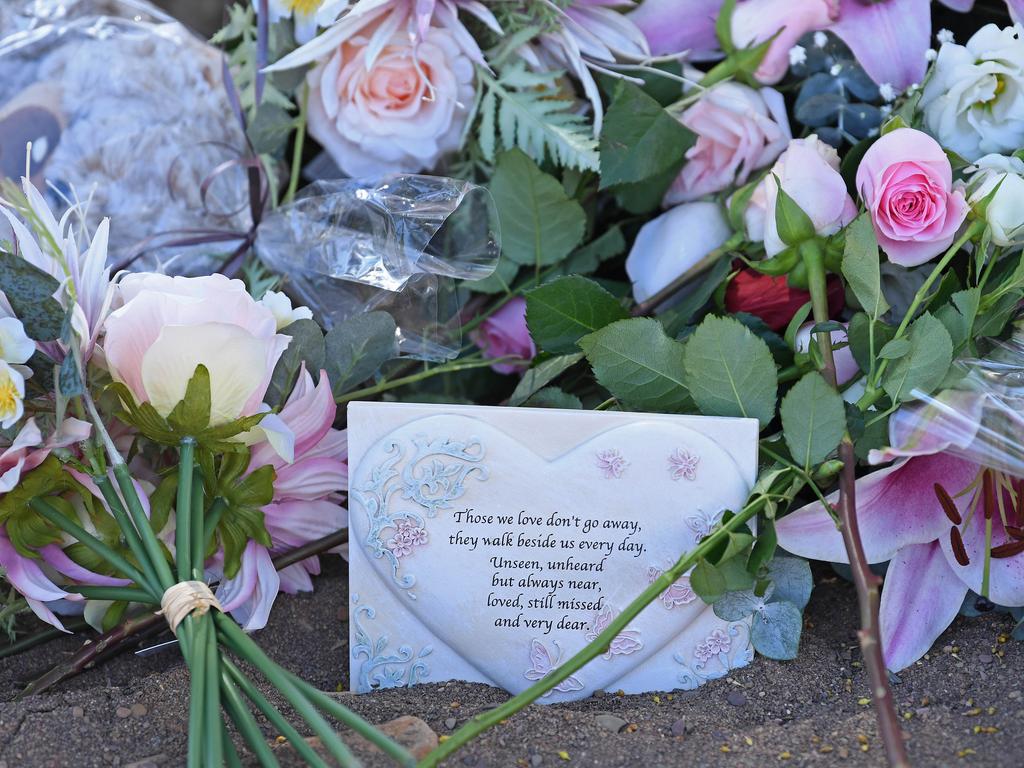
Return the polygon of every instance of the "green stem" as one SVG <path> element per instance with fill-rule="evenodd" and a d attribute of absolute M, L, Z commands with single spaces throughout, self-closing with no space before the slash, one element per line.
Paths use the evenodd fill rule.
<path fill-rule="evenodd" d="M 114 468 L 115 477 L 136 528 L 140 534 L 149 559 L 157 575 L 159 585 L 164 591 L 174 584 L 175 580 L 167 561 L 165 552 L 150 524 L 129 472 L 127 465 L 122 462 L 116 464 Z"/>
<path fill-rule="evenodd" d="M 195 450 L 196 444 L 194 438 L 186 437 L 181 440 L 179 452 L 178 483 L 176 499 L 175 532 L 177 577 L 179 582 L 192 580 L 191 533 L 193 518 L 191 506 L 192 498 Z"/>
<path fill-rule="evenodd" d="M 566 662 L 539 681 L 501 705 L 472 719 L 419 762 L 418 768 L 433 768 L 450 755 L 483 732 L 513 715 L 551 690 L 585 665 L 605 652 L 610 644 L 629 624 L 645 608 L 696 564 L 702 558 L 712 551 L 735 530 L 755 516 L 763 504 L 763 498 L 758 497 L 699 543 L 696 548 L 684 555 L 670 568 L 664 572 L 620 613 L 598 637 Z"/>
<path fill-rule="evenodd" d="M 205 652 L 204 707 L 204 715 L 206 719 L 205 744 L 206 766 L 220 767 L 223 763 L 223 752 L 219 724 L 221 720 L 221 673 L 219 660 L 220 656 L 217 640 L 217 635 L 209 613 L 199 617 L 199 622 L 208 626 L 205 648 L 197 643 L 194 647 L 193 656 Z M 260 736 L 260 742 L 265 743 Z"/>
<path fill-rule="evenodd" d="M 217 527 L 224 512 L 227 506 L 227 502 L 222 497 L 216 497 L 206 517 L 204 529 L 204 541 L 203 545 L 204 551 L 208 551 L 213 540 Z"/>
<path fill-rule="evenodd" d="M 160 603 L 146 589 L 127 587 L 76 585 L 66 585 L 62 588 L 69 592 L 80 594 L 87 599 L 96 600 L 121 601 L 140 603 L 151 605 L 156 605 Z"/>
<path fill-rule="evenodd" d="M 920 286 L 896 331 L 894 339 L 902 338 L 932 286 L 944 273 L 950 262 L 963 246 L 985 227 L 983 221 L 974 221 L 967 228 L 961 237 L 952 244 L 935 266 L 924 283 Z M 857 404 L 861 410 L 866 410 L 880 398 L 884 390 L 878 389 L 878 383 L 884 374 L 888 364 L 888 359 L 883 359 L 876 370 L 872 379 L 868 383 L 865 393 L 860 399 Z"/>
<path fill-rule="evenodd" d="M 337 404 L 342 404 L 352 401 L 374 396 L 393 389 L 422 381 L 438 375 L 485 367 L 502 362 L 503 358 L 482 360 L 458 360 L 440 365 L 408 376 L 392 380 L 344 394 L 336 398 Z M 520 358 L 509 358 L 518 360 Z"/>
<path fill-rule="evenodd" d="M 197 466 L 193 471 L 191 507 L 191 541 L 188 545 L 191 550 L 191 579 L 203 581 L 204 573 L 205 555 L 207 550 L 205 533 L 205 490 L 200 470 Z"/>
<path fill-rule="evenodd" d="M 343 768 L 359 765 L 351 753 L 331 726 L 316 710 L 298 687 L 292 682 L 283 669 L 270 659 L 232 619 L 221 613 L 215 613 L 214 618 L 222 640 L 237 654 L 255 666 L 274 685 L 319 738 L 327 749 Z"/>
<path fill-rule="evenodd" d="M 243 768 L 243 766 L 230 734 L 227 729 L 226 723 L 222 720 L 221 723 L 221 733 L 226 765 L 230 768 Z"/>
<path fill-rule="evenodd" d="M 204 716 L 205 696 L 205 665 L 206 659 L 205 648 L 207 634 L 213 629 L 209 621 L 196 622 L 195 630 L 192 634 L 191 652 L 183 654 L 188 662 L 190 677 L 189 719 L 188 724 L 188 768 L 203 768 L 204 729 L 207 723 Z M 190 616 L 184 623 L 193 621 Z"/>
<path fill-rule="evenodd" d="M 256 757 L 259 764 L 265 768 L 279 768 L 279 763 L 263 736 L 252 714 L 246 706 L 226 671 L 222 671 L 220 681 L 221 689 L 224 695 L 224 706 L 232 720 Z"/>
<path fill-rule="evenodd" d="M 33 509 L 47 520 L 71 536 L 105 560 L 125 576 L 141 586 L 146 585 L 146 580 L 139 571 L 120 555 L 103 542 L 72 521 L 68 519 L 42 498 L 31 499 L 30 505 Z M 159 593 L 150 595 L 159 603 Z"/>
<path fill-rule="evenodd" d="M 305 132 L 308 110 L 309 87 L 304 82 L 303 86 L 297 125 L 290 172 L 290 178 L 286 193 L 282 203 L 286 205 L 294 200 L 300 181 Z"/>
<path fill-rule="evenodd" d="M 124 539 L 143 572 L 146 578 L 145 586 L 155 594 L 159 594 L 157 577 L 149 562 L 139 534 L 127 513 L 108 475 L 104 473 L 94 475 L 93 480 L 107 504 L 116 521 Z"/>
<path fill-rule="evenodd" d="M 230 678 L 243 694 L 251 700 L 256 707 L 267 719 L 292 745 L 295 750 L 307 763 L 315 768 L 328 768 L 326 763 L 309 745 L 301 735 L 281 713 L 237 667 L 233 662 L 226 658 L 222 662 L 223 667 Z"/>
<path fill-rule="evenodd" d="M 294 684 L 301 689 L 309 700 L 318 708 L 357 733 L 403 766 L 415 766 L 415 759 L 408 751 L 385 735 L 371 724 L 322 691 L 291 672 L 284 670 L 285 673 Z"/>

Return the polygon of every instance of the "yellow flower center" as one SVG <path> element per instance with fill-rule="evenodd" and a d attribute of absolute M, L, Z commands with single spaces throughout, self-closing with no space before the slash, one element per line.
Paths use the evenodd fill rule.
<path fill-rule="evenodd" d="M 287 7 L 291 10 L 302 15 L 310 15 L 316 11 L 320 6 L 323 0 L 286 0 Z"/>
<path fill-rule="evenodd" d="M 14 413 L 21 398 L 17 388 L 13 380 L 8 375 L 0 383 L 0 413 L 5 415 Z"/>

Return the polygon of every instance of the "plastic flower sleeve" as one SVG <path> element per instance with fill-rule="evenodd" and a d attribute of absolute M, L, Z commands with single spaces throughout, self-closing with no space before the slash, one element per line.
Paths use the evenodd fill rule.
<path fill-rule="evenodd" d="M 930 395 L 914 391 L 920 402 L 900 409 L 890 419 L 889 430 L 892 447 L 885 457 L 941 450 L 1017 477 L 1024 477 L 1024 339 L 1015 337 L 999 344 L 985 357 L 962 359 L 956 363 L 963 375 L 955 387 Z"/>
<path fill-rule="evenodd" d="M 399 351 L 404 355 L 434 361 L 455 357 L 461 345 L 456 280 L 480 280 L 490 275 L 496 266 L 500 248 L 493 202 L 486 189 L 462 180 L 434 176 L 398 175 L 379 182 L 351 179 L 318 181 L 306 188 L 297 200 L 269 215 L 259 226 L 255 242 L 256 253 L 268 267 L 286 277 L 285 289 L 313 311 L 327 328 L 359 313 L 380 309 L 392 315 L 398 327 Z"/>
<path fill-rule="evenodd" d="M 31 142 L 31 178 L 56 210 L 80 200 L 86 227 L 92 232 L 104 216 L 116 222 L 110 233 L 110 264 L 120 264 L 154 234 L 202 230 L 246 232 L 250 225 L 246 171 L 239 166 L 214 174 L 221 165 L 240 158 L 246 142 L 222 81 L 223 54 L 144 0 L 18 0 L 1 3 L 0 22 L 0 176 L 18 181 L 26 169 L 26 143 Z M 150 251 L 132 265 L 134 269 L 160 269 L 189 275 L 213 271 L 232 248 L 219 245 Z M 203 181 L 213 176 L 204 195 Z"/>

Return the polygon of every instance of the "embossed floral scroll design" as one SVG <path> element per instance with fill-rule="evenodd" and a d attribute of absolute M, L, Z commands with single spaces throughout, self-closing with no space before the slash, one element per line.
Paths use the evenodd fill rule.
<path fill-rule="evenodd" d="M 482 463 L 485 452 L 481 441 L 475 438 L 464 441 L 418 435 L 408 443 L 393 441 L 384 447 L 385 460 L 371 468 L 366 479 L 352 492 L 352 498 L 366 512 L 368 525 L 364 543 L 369 553 L 376 558 L 384 558 L 389 561 L 394 582 L 413 600 L 417 597 L 411 590 L 417 579 L 412 573 L 402 571 L 402 563 L 419 547 L 427 545 L 429 538 L 427 520 L 436 517 L 440 511 L 451 509 L 454 502 L 464 494 L 467 480 L 474 473 L 479 480 L 487 480 L 489 470 Z"/>
<path fill-rule="evenodd" d="M 374 620 L 376 612 L 373 607 L 359 604 L 358 595 L 352 598 L 353 604 L 352 619 L 354 630 L 354 640 L 351 651 L 353 660 L 362 659 L 356 684 L 357 691 L 363 693 L 379 689 L 411 686 L 429 677 L 429 667 L 425 659 L 433 652 L 432 645 L 425 645 L 417 651 L 410 645 L 404 644 L 389 652 L 390 639 L 386 633 L 374 639 L 364 626 L 363 620 Z"/>
<path fill-rule="evenodd" d="M 694 689 L 705 682 L 725 676 L 731 670 L 746 665 L 753 660 L 753 651 L 750 641 L 750 626 L 745 622 L 735 622 L 723 627 L 719 627 L 710 631 L 705 638 L 695 645 L 689 659 L 686 655 L 679 653 L 673 654 L 673 658 L 682 668 L 677 677 L 680 687 L 687 689 Z"/>

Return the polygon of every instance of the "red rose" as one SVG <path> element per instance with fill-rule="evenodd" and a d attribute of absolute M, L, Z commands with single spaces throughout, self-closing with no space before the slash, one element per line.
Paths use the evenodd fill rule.
<path fill-rule="evenodd" d="M 789 287 L 785 276 L 765 275 L 745 266 L 728 284 L 725 295 L 725 306 L 730 313 L 745 312 L 761 318 L 773 331 L 783 330 L 801 306 L 810 301 L 809 291 Z M 835 276 L 830 276 L 828 282 L 828 299 L 830 316 L 836 316 L 844 307 L 844 292 L 840 280 Z"/>

